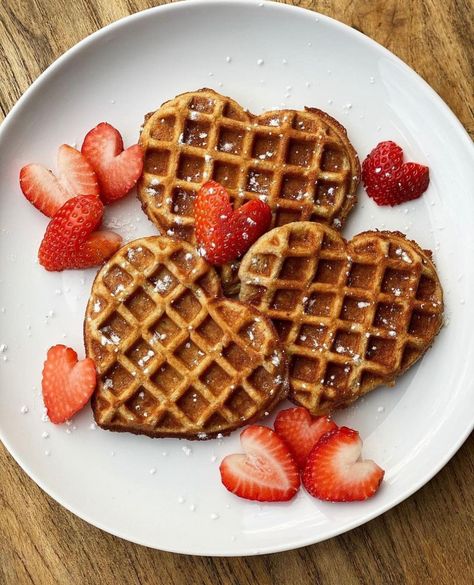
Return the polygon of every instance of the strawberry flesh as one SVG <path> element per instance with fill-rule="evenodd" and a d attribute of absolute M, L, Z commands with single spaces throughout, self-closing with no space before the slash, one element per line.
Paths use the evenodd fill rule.
<path fill-rule="evenodd" d="M 323 435 L 328 432 L 337 429 L 337 425 L 327 416 L 312 417 L 306 408 L 299 407 L 284 410 L 279 412 L 275 420 L 274 427 L 276 432 L 287 445 L 294 457 L 300 469 L 304 469 L 308 455 L 314 446 Z"/>
<path fill-rule="evenodd" d="M 43 400 L 50 420 L 57 425 L 68 420 L 86 404 L 94 391 L 96 384 L 96 371 L 94 362 L 90 357 L 78 362 L 77 352 L 63 345 L 57 345 L 50 348 L 43 368 L 42 385 Z"/>
<path fill-rule="evenodd" d="M 208 262 L 215 265 L 221 265 L 238 258 L 243 255 L 260 236 L 269 229 L 271 221 L 271 210 L 269 206 L 260 200 L 253 200 L 248 202 L 234 211 L 231 204 L 229 196 L 225 188 L 215 181 L 208 181 L 202 186 L 197 195 L 195 203 L 195 233 L 198 244 L 203 255 Z"/>
<path fill-rule="evenodd" d="M 85 137 L 81 151 L 94 169 L 98 178 L 102 198 L 106 204 L 123 198 L 135 185 L 143 170 L 143 151 L 140 145 L 136 144 L 124 150 L 122 137 L 116 128 L 107 123 L 103 122 L 90 131 Z"/>
<path fill-rule="evenodd" d="M 20 187 L 24 195 L 36 208 L 49 217 L 53 216 L 70 198 L 81 195 L 99 195 L 99 189 L 96 175 L 91 166 L 80 152 L 65 144 L 59 147 L 57 164 L 58 172 L 57 176 L 43 166 L 35 163 L 24 166 L 20 172 Z"/>
<path fill-rule="evenodd" d="M 379 205 L 389 205 L 393 206 L 420 197 L 429 186 L 429 169 L 425 166 L 414 162 L 403 163 L 403 149 L 392 141 L 385 141 L 377 145 L 366 158 L 362 165 L 362 177 L 367 194 Z"/>
<path fill-rule="evenodd" d="M 239 497 L 251 500 L 264 501 L 287 501 L 294 497 L 300 486 L 300 480 L 298 468 L 291 454 L 284 443 L 273 430 L 263 426 L 253 425 L 246 428 L 241 434 L 241 446 L 246 454 L 234 454 L 226 456 L 220 466 L 221 480 L 226 488 Z"/>
<path fill-rule="evenodd" d="M 368 499 L 376 493 L 384 476 L 384 471 L 372 460 L 360 460 L 362 442 L 357 431 L 345 427 L 341 427 L 325 434 L 314 447 L 308 457 L 302 480 L 307 491 L 316 498 L 323 500 L 335 502 L 358 501 Z"/>

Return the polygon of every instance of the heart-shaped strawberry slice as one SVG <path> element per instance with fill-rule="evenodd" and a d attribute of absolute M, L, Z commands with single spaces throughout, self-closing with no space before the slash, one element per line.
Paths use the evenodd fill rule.
<path fill-rule="evenodd" d="M 300 407 L 281 410 L 275 420 L 274 427 L 276 432 L 287 445 L 294 457 L 300 469 L 304 469 L 307 458 L 313 447 L 324 434 L 337 429 L 337 424 L 327 416 L 312 417 L 306 408 Z"/>
<path fill-rule="evenodd" d="M 77 354 L 74 350 L 63 345 L 57 345 L 50 348 L 47 355 L 47 359 L 44 364 L 42 383 L 43 400 L 50 420 L 56 424 L 62 423 L 69 419 L 86 404 L 95 389 L 96 381 L 96 373 L 94 361 L 89 357 L 79 362 Z"/>
<path fill-rule="evenodd" d="M 297 465 L 285 444 L 274 431 L 264 426 L 253 425 L 246 428 L 241 434 L 241 444 L 245 454 L 232 454 L 225 457 L 220 466 L 221 480 L 225 487 L 234 494 L 245 499 L 264 501 L 287 501 L 294 497 L 300 487 L 300 479 Z"/>
<path fill-rule="evenodd" d="M 427 188 L 429 183 L 429 170 L 426 166 L 413 162 L 403 163 L 403 149 L 392 141 L 385 141 L 377 145 L 365 159 L 362 166 L 362 177 L 367 194 L 379 205 L 389 205 L 393 206 L 420 197 Z"/>
<path fill-rule="evenodd" d="M 132 188 L 142 173 L 143 165 L 143 152 L 141 146 L 136 144 L 124 150 L 122 137 L 118 130 L 106 122 L 99 124 L 86 135 L 82 147 L 82 153 L 94 169 L 99 181 L 101 196 L 105 203 L 110 203 L 124 197 Z"/>
<path fill-rule="evenodd" d="M 271 221 L 271 210 L 268 205 L 257 199 L 248 202 L 236 210 L 233 210 L 228 193 L 224 187 L 215 181 L 207 181 L 197 193 L 195 208 L 196 238 L 202 254 L 210 264 L 221 265 L 238 258 L 243 255 L 254 242 L 265 232 L 269 229 Z"/>
<path fill-rule="evenodd" d="M 41 164 L 34 163 L 24 166 L 20 172 L 20 188 L 27 199 L 39 210 L 51 218 L 67 200 L 80 195 L 99 195 L 99 188 L 95 172 L 87 160 L 80 152 L 68 145 L 64 144 L 58 148 L 57 163 L 57 171 L 56 175 Z"/>
<path fill-rule="evenodd" d="M 111 256 L 120 246 L 122 239 L 118 234 L 108 231 L 93 231 L 99 226 L 103 216 L 104 206 L 97 196 L 79 196 L 69 200 L 62 206 L 49 223 L 39 249 L 39 263 L 49 271 L 59 271 L 71 268 L 85 268 L 99 264 Z"/>

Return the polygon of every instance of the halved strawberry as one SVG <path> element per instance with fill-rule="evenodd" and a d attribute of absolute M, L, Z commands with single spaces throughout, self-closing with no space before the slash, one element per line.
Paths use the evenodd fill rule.
<path fill-rule="evenodd" d="M 39 260 L 41 265 L 49 271 L 59 271 L 72 268 L 85 268 L 97 265 L 109 258 L 119 247 L 122 240 L 119 235 L 108 231 L 102 231 L 94 232 L 100 223 L 103 215 L 104 207 L 99 198 L 95 196 L 80 196 L 69 200 L 64 204 L 49 223 L 39 249 Z"/>
<path fill-rule="evenodd" d="M 134 187 L 143 170 L 143 151 L 140 145 L 136 144 L 124 150 L 122 137 L 116 128 L 107 123 L 103 122 L 90 131 L 86 136 L 81 149 L 82 153 L 93 167 L 99 180 L 101 195 L 105 203 L 110 203 L 123 197 Z"/>
<path fill-rule="evenodd" d="M 312 417 L 306 408 L 299 407 L 284 410 L 279 412 L 275 420 L 274 426 L 275 430 L 282 440 L 285 442 L 292 453 L 300 469 L 304 469 L 307 458 L 311 450 L 321 437 L 328 432 L 337 429 L 337 425 L 327 416 Z"/>
<path fill-rule="evenodd" d="M 33 163 L 23 167 L 20 172 L 20 186 L 24 195 L 33 205 L 47 216 L 52 217 L 64 203 L 73 197 L 81 195 L 99 195 L 99 188 L 95 172 L 84 156 L 77 150 L 68 145 L 64 144 L 58 148 L 57 167 L 57 176 L 40 164 Z"/>
<path fill-rule="evenodd" d="M 412 162 L 403 163 L 403 151 L 401 147 L 392 141 L 386 141 L 380 143 L 371 151 L 362 164 L 362 179 L 368 195 L 379 205 L 387 205 L 394 206 L 420 197 L 427 189 L 430 181 L 429 170 L 427 166 Z"/>
<path fill-rule="evenodd" d="M 42 380 L 42 390 L 43 398 L 49 419 L 56 424 L 62 423 L 69 419 L 87 403 L 95 388 L 96 382 L 96 371 L 94 362 L 90 357 L 78 362 L 77 352 L 63 345 L 55 345 L 48 350 L 47 358 L 44 364 Z"/>
<path fill-rule="evenodd" d="M 253 425 L 246 428 L 240 435 L 241 444 L 245 454 L 234 454 L 226 456 L 220 466 L 221 480 L 225 487 L 234 494 L 245 499 L 264 501 L 284 501 L 292 499 L 300 487 L 300 480 L 298 468 L 292 456 L 284 443 L 272 429 L 263 426 Z"/>
<path fill-rule="evenodd" d="M 206 260 L 211 264 L 220 265 L 236 259 L 245 253 L 258 238 L 269 229 L 271 221 L 271 209 L 267 204 L 259 200 L 250 201 L 234 211 L 232 207 L 228 193 L 222 185 L 214 181 L 207 181 L 198 192 L 195 203 L 195 230 L 196 238 Z"/>
<path fill-rule="evenodd" d="M 302 478 L 303 484 L 308 492 L 313 496 L 322 500 L 337 502 L 364 500 L 374 495 L 378 489 L 384 476 L 384 472 L 373 460 L 360 460 L 362 442 L 357 431 L 345 427 L 341 427 L 324 435 L 313 448 L 308 458 Z"/>

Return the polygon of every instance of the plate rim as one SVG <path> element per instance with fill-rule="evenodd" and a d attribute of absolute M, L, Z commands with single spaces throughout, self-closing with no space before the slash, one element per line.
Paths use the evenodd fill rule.
<path fill-rule="evenodd" d="M 30 85 L 7 114 L 0 127 L 0 151 L 3 147 L 4 137 L 17 113 L 33 92 L 38 90 L 46 83 L 48 78 L 69 59 L 88 45 L 115 30 L 128 26 L 130 22 L 146 18 L 151 13 L 163 13 L 167 11 L 186 10 L 188 5 L 194 5 L 230 7 L 238 4 L 251 6 L 262 5 L 278 10 L 292 12 L 304 12 L 321 20 L 325 21 L 371 46 L 402 67 L 421 87 L 444 113 L 474 158 L 474 146 L 466 129 L 448 105 L 441 97 L 419 74 L 400 58 L 375 40 L 361 32 L 329 16 L 301 7 L 267 0 L 260 2 L 253 0 L 186 0 L 152 7 L 121 18 L 90 34 L 71 47 L 50 64 Z M 88 514 L 77 510 L 75 506 L 66 504 L 60 495 L 53 489 L 49 490 L 35 472 L 28 470 L 0 427 L 0 439 L 9 453 L 25 473 L 47 494 L 63 507 L 86 522 L 112 535 L 133 543 L 157 550 L 195 556 L 232 557 L 237 556 L 253 556 L 287 551 L 322 542 L 365 524 L 393 508 L 423 487 L 448 463 L 468 438 L 474 428 L 474 415 L 471 421 L 434 466 L 420 478 L 395 497 L 361 518 L 345 521 L 341 526 L 322 537 L 298 539 L 278 545 L 261 546 L 258 550 L 247 552 L 238 552 L 230 549 L 213 553 L 191 550 L 178 550 L 172 547 L 159 547 L 124 534 L 90 518 Z"/>

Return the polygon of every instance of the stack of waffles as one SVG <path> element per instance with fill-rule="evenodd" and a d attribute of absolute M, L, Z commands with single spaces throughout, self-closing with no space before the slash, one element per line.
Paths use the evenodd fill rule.
<path fill-rule="evenodd" d="M 231 99 L 207 89 L 180 95 L 146 118 L 140 140 L 146 157 L 138 192 L 144 210 L 161 234 L 126 244 L 97 274 L 86 313 L 85 338 L 87 354 L 96 361 L 99 383 L 92 402 L 95 418 L 100 427 L 161 437 L 208 438 L 226 434 L 243 425 L 260 420 L 287 396 L 316 415 L 347 405 L 381 384 L 391 384 L 428 349 L 442 324 L 443 292 L 430 254 L 397 232 L 364 232 L 346 243 L 339 232 L 355 203 L 360 173 L 359 161 L 342 125 L 317 109 L 272 111 L 255 117 Z M 201 184 L 210 178 L 226 186 L 235 208 L 256 197 L 266 202 L 272 210 L 272 227 L 240 259 L 215 269 L 198 254 L 194 237 L 194 201 Z"/>

